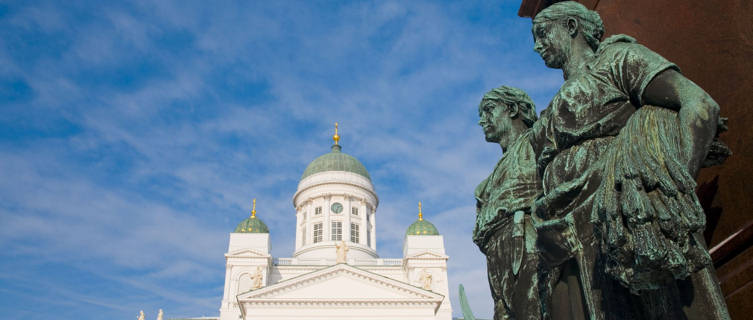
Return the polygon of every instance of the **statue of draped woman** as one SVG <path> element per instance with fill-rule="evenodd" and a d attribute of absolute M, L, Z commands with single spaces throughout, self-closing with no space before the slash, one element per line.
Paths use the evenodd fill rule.
<path fill-rule="evenodd" d="M 628 36 L 616 35 L 603 40 L 604 27 L 599 15 L 576 2 L 557 2 L 542 11 L 533 19 L 534 50 L 539 53 L 548 67 L 562 69 L 565 82 L 531 129 L 530 137 L 544 193 L 535 201 L 533 218 L 537 233 L 537 247 L 554 277 L 550 283 L 549 314 L 556 319 L 730 319 L 701 233 L 705 226 L 705 215 L 694 192 L 695 178 L 717 133 L 719 106 L 704 90 L 682 75 L 678 67 Z"/>

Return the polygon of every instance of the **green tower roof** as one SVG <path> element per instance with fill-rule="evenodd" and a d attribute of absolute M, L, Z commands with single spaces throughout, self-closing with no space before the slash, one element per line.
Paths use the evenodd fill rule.
<path fill-rule="evenodd" d="M 341 146 L 337 144 L 332 146 L 331 152 L 321 155 L 309 164 L 301 177 L 301 180 L 316 173 L 330 171 L 345 171 L 358 174 L 370 180 L 370 176 L 363 164 L 355 158 L 345 153 L 341 152 Z"/>
<path fill-rule="evenodd" d="M 421 202 L 419 202 L 419 209 L 418 220 L 417 220 L 409 226 L 406 232 L 406 235 L 439 235 L 437 228 L 431 223 L 423 219 L 422 209 Z"/>
<path fill-rule="evenodd" d="M 253 206 L 250 217 L 245 219 L 239 223 L 235 229 L 234 233 L 269 233 L 269 229 L 260 219 L 256 217 L 256 199 L 253 199 Z"/>
<path fill-rule="evenodd" d="M 249 217 L 240 222 L 235 229 L 234 233 L 269 233 L 269 229 L 259 218 L 253 217 Z"/>
<path fill-rule="evenodd" d="M 425 220 L 417 220 L 407 228 L 406 235 L 439 235 L 437 228 L 431 223 Z"/>

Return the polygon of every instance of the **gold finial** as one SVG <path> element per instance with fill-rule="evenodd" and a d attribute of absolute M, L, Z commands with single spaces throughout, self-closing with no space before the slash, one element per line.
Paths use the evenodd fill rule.
<path fill-rule="evenodd" d="M 422 204 L 420 200 L 418 203 L 419 212 L 418 215 L 418 220 L 421 221 L 423 220 L 422 209 Z"/>
<path fill-rule="evenodd" d="M 339 123 L 335 122 L 335 134 L 333 135 L 333 139 L 335 143 L 335 145 L 337 145 L 339 144 L 340 136 L 338 134 L 338 124 Z"/>
<path fill-rule="evenodd" d="M 252 214 L 251 217 L 254 218 L 255 218 L 256 211 L 255 206 L 256 208 L 256 200 L 254 197 L 253 201 L 253 205 L 251 213 Z"/>

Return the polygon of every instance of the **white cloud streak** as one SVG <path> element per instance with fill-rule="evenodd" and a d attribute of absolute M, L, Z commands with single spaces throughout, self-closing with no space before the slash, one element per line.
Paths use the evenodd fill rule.
<path fill-rule="evenodd" d="M 21 78 L 34 90 L 31 100 L 8 103 L 1 122 L 25 134 L 0 136 L 0 200 L 0 242 L 9 252 L 6 258 L 25 259 L 36 265 L 51 264 L 75 268 L 107 283 L 124 287 L 115 291 L 107 286 L 95 294 L 54 281 L 54 292 L 82 303 L 65 305 L 84 314 L 99 308 L 112 318 L 130 316 L 133 310 L 165 308 L 169 315 L 216 314 L 224 279 L 222 255 L 227 245 L 227 234 L 247 213 L 251 197 L 259 198 L 259 215 L 272 230 L 273 256 L 292 255 L 294 214 L 290 200 L 306 164 L 329 149 L 332 122 L 340 122 L 344 151 L 359 158 L 370 171 L 381 200 L 378 222 L 379 254 L 385 257 L 399 257 L 405 228 L 415 219 L 417 201 L 424 201 L 427 217 L 444 235 L 449 257 L 451 296 L 456 315 L 460 315 L 456 285 L 463 282 L 477 316 L 491 318 L 492 305 L 485 274 L 485 259 L 470 240 L 474 212 L 473 189 L 491 170 L 500 155 L 499 147 L 484 142 L 477 120 L 476 104 L 485 91 L 505 83 L 529 91 L 541 110 L 562 81 L 559 73 L 547 70 L 531 50 L 528 22 L 515 16 L 515 5 L 475 7 L 469 4 L 385 1 L 352 3 L 339 7 L 305 3 L 227 3 L 210 7 L 201 2 L 140 1 L 133 4 L 90 4 L 66 8 L 44 3 L 14 9 L 0 19 L 5 35 L 23 35 L 26 39 L 59 40 L 48 44 L 21 43 L 20 37 L 2 37 L 0 75 Z M 32 288 L 27 273 L 11 272 L 3 280 Z M 31 299 L 22 293 L 5 290 L 0 295 L 17 300 Z M 60 123 L 67 123 L 74 128 L 60 133 Z M 39 256 L 40 250 L 57 254 Z"/>

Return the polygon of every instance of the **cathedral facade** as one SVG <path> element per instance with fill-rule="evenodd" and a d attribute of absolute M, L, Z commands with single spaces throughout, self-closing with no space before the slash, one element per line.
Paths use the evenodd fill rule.
<path fill-rule="evenodd" d="M 448 293 L 447 262 L 443 238 L 433 224 L 423 219 L 419 202 L 419 217 L 406 231 L 403 246 L 403 256 L 398 258 L 380 258 L 376 252 L 377 236 L 376 220 L 379 201 L 368 172 L 361 162 L 342 151 L 336 131 L 331 151 L 317 158 L 305 169 L 292 200 L 296 213 L 295 236 L 295 249 L 291 257 L 273 257 L 270 253 L 269 229 L 256 215 L 255 206 L 250 217 L 240 222 L 230 237 L 226 261 L 226 273 L 219 320 L 286 319 L 394 319 L 452 320 L 452 310 Z"/>

